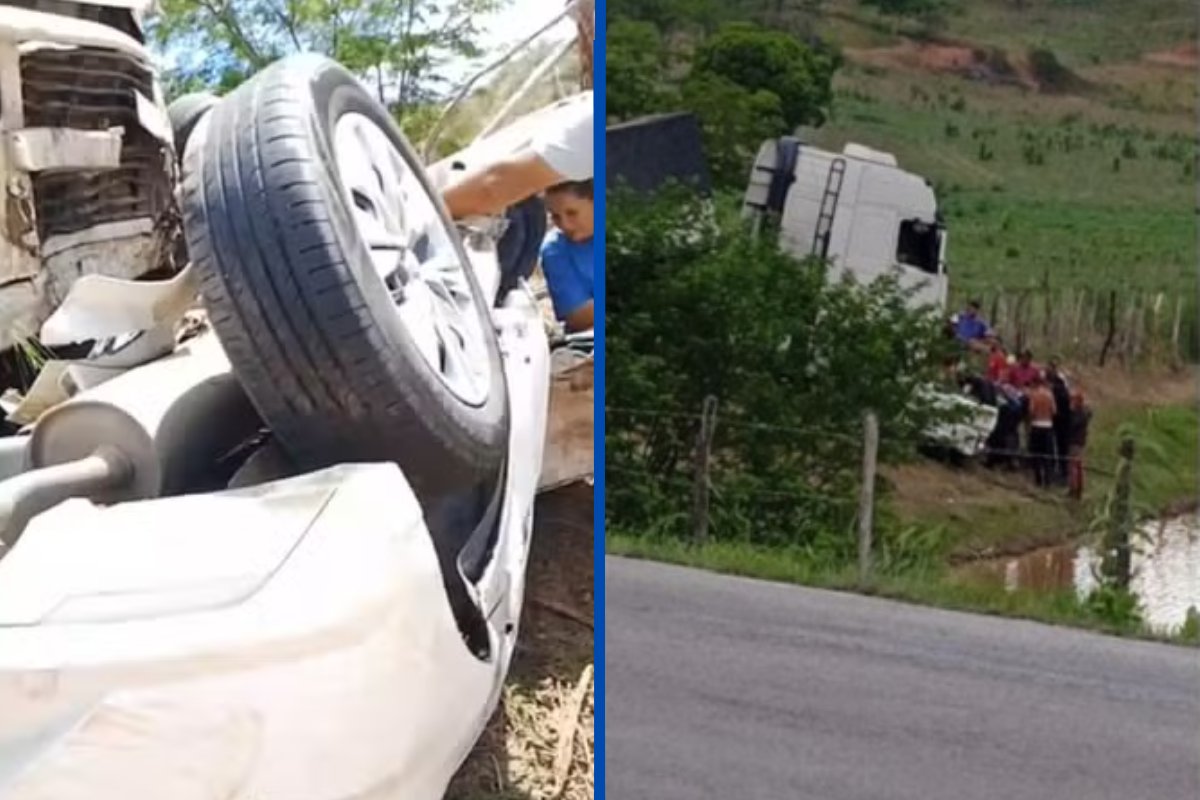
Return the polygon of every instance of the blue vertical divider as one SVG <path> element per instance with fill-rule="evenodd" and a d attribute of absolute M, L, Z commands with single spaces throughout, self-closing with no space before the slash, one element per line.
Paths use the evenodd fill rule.
<path fill-rule="evenodd" d="M 594 48 L 594 163 L 596 215 L 595 237 L 599 246 L 594 248 L 596 286 L 595 297 L 596 310 L 595 339 L 594 484 L 594 583 L 595 742 L 594 757 L 596 799 L 604 797 L 605 733 L 605 686 L 604 631 L 605 608 L 604 551 L 605 421 L 604 406 L 605 384 L 605 207 L 605 102 L 606 0 L 596 0 L 596 28 Z"/>

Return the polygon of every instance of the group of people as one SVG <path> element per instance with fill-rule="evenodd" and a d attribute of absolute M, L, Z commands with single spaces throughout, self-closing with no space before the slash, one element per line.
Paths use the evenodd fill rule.
<path fill-rule="evenodd" d="M 979 302 L 971 301 L 965 310 L 950 321 L 947 333 L 957 339 L 968 355 L 983 362 L 983 370 L 972 370 L 957 358 L 952 365 L 956 381 L 980 402 L 998 408 L 997 422 L 986 443 L 988 465 L 1016 467 L 1024 462 L 1032 471 L 1036 484 L 1041 487 L 1066 486 L 1075 499 L 1082 497 L 1084 472 L 1083 460 L 1092 413 L 1080 387 L 1071 384 L 1055 358 L 1043 366 L 1036 364 L 1030 351 L 1026 348 L 1014 357 L 1008 353 L 1000 339 L 981 317 Z"/>

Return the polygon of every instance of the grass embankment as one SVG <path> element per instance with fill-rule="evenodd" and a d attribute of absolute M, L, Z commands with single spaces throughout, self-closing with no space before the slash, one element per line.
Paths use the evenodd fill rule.
<path fill-rule="evenodd" d="M 839 590 L 851 590 L 938 607 L 1023 618 L 1115 634 L 1200 644 L 1194 633 L 1172 637 L 1155 635 L 1082 604 L 1071 589 L 1006 591 L 1002 586 L 971 583 L 956 578 L 953 567 L 966 558 L 1014 554 L 1080 539 L 1111 490 L 1118 442 L 1125 432 L 1133 437 L 1138 447 L 1133 473 L 1133 503 L 1142 515 L 1165 514 L 1195 504 L 1200 420 L 1194 405 L 1195 373 L 1149 379 L 1111 370 L 1087 375 L 1099 404 L 1090 442 L 1090 461 L 1103 471 L 1090 473 L 1084 502 L 1071 504 L 1059 491 L 1038 491 L 1024 472 L 1007 475 L 975 467 L 955 468 L 924 461 L 886 471 L 881 499 L 899 527 L 909 531 L 907 545 L 917 554 L 906 559 L 904 567 L 878 573 L 868 586 L 859 586 L 854 566 L 825 562 L 798 548 L 764 548 L 740 542 L 715 541 L 699 548 L 677 541 L 608 532 L 606 544 L 610 554 L 657 560 L 748 577 Z"/>
<path fill-rule="evenodd" d="M 1132 376 L 1115 369 L 1082 376 L 1095 410 L 1086 462 L 1089 466 L 1083 503 L 1070 502 L 1060 490 L 1038 490 L 1027 472 L 1008 473 L 976 467 L 954 468 L 924 461 L 885 471 L 886 499 L 904 522 L 945 528 L 948 560 L 957 562 L 966 558 L 1016 554 L 1040 547 L 1071 542 L 1083 534 L 1111 491 L 1121 434 L 1128 431 L 1137 446 L 1133 469 L 1133 503 L 1143 515 L 1166 515 L 1196 502 L 1198 450 L 1200 419 L 1195 407 L 1196 377 L 1194 372 L 1171 377 Z"/>
<path fill-rule="evenodd" d="M 950 581 L 937 566 L 899 576 L 888 575 L 876 576 L 869 585 L 859 585 L 853 567 L 831 567 L 813 563 L 803 551 L 753 546 L 743 542 L 713 542 L 697 547 L 678 541 L 645 539 L 641 537 L 609 533 L 606 542 L 607 553 L 628 558 L 645 559 L 767 581 L 798 584 L 816 588 L 848 591 L 941 608 L 1031 620 L 1099 632 L 1179 644 L 1200 645 L 1200 639 L 1190 632 L 1187 636 L 1164 636 L 1112 620 L 1087 608 L 1067 589 L 1054 591 L 1018 589 L 1012 592 L 996 587 Z"/>
<path fill-rule="evenodd" d="M 1049 624 L 1074 627 L 1110 634 L 1181 644 L 1200 645 L 1200 639 L 1192 632 L 1185 635 L 1166 636 L 1149 632 L 1137 626 L 1116 621 L 1081 604 L 1072 590 L 1046 591 L 1023 590 L 1008 591 L 999 586 L 965 583 L 951 579 L 944 566 L 934 564 L 898 575 L 887 574 L 875 575 L 866 586 L 858 583 L 854 567 L 814 563 L 804 551 L 761 547 L 739 542 L 714 542 L 701 546 L 693 546 L 677 540 L 657 540 L 609 532 L 606 541 L 607 552 L 612 555 L 651 560 L 746 577 L 832 590 L 850 591 L 918 604 L 968 612 L 1027 619 Z"/>

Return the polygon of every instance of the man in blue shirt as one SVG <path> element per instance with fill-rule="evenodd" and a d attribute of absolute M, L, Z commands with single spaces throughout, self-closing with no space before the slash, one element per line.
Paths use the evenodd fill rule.
<path fill-rule="evenodd" d="M 971 345 L 973 343 L 987 338 L 989 331 L 988 324 L 979 316 L 980 308 L 980 303 L 974 300 L 969 302 L 966 310 L 958 316 L 955 326 L 955 332 L 958 339 L 965 344 Z"/>
<path fill-rule="evenodd" d="M 591 180 L 558 184 L 545 191 L 545 200 L 556 230 L 549 235 L 541 250 L 541 263 L 557 319 L 564 322 L 568 331 L 581 331 L 591 329 L 594 325 L 593 245 L 594 220 L 593 185 Z"/>

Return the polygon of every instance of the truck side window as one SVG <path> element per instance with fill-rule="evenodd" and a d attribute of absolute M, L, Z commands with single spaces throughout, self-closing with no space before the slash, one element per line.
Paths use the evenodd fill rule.
<path fill-rule="evenodd" d="M 917 268 L 931 274 L 938 274 L 939 247 L 938 227 L 934 224 L 917 219 L 909 219 L 901 222 L 896 257 L 900 264 Z"/>

